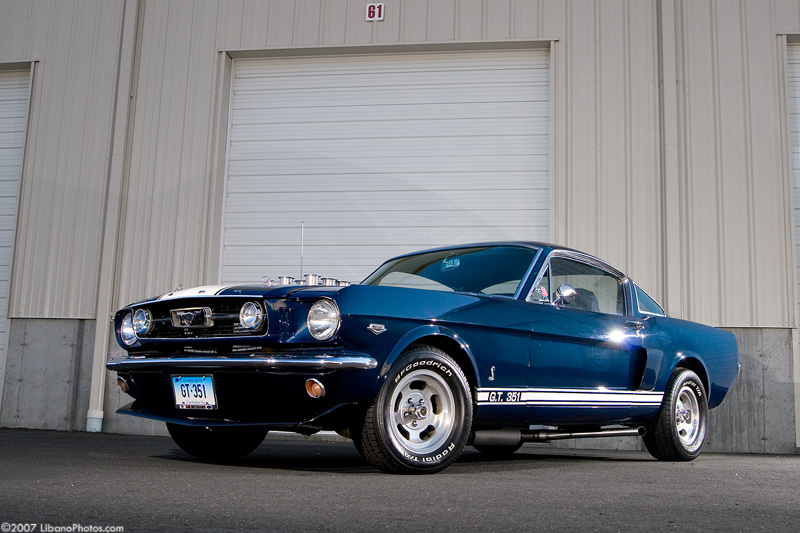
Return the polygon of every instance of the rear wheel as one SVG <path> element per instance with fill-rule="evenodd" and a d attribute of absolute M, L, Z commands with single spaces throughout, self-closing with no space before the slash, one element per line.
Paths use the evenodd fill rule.
<path fill-rule="evenodd" d="M 647 449 L 656 459 L 672 461 L 690 461 L 696 458 L 701 451 L 706 438 L 708 409 L 706 393 L 701 381 L 693 371 L 683 368 L 678 368 L 672 374 L 666 388 L 659 415 L 646 426 L 647 431 L 643 439 Z"/>
<path fill-rule="evenodd" d="M 366 460 L 381 470 L 397 473 L 433 473 L 444 469 L 456 460 L 464 448 L 472 423 L 472 404 L 469 384 L 463 372 L 451 357 L 442 351 L 432 347 L 422 347 L 407 352 L 391 369 L 373 405 L 367 410 L 361 430 L 361 451 Z"/>
<path fill-rule="evenodd" d="M 264 439 L 268 431 L 265 426 L 212 426 L 208 427 L 198 426 L 189 426 L 171 423 L 167 423 L 167 428 L 173 440 L 183 451 L 203 460 L 214 461 L 228 461 L 240 458 L 254 451 Z"/>

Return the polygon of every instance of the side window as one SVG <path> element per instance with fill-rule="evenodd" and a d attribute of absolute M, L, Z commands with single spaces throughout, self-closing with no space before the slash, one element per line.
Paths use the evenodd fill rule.
<path fill-rule="evenodd" d="M 550 260 L 550 276 L 553 289 L 565 283 L 576 289 L 577 297 L 566 308 L 620 315 L 624 314 L 624 301 L 623 292 L 620 280 L 615 276 L 599 268 L 567 258 L 555 257 Z"/>
<path fill-rule="evenodd" d="M 550 281 L 549 266 L 531 293 L 529 301 L 538 303 L 549 302 L 551 301 L 550 296 Z"/>
<path fill-rule="evenodd" d="M 662 316 L 666 316 L 664 309 L 651 297 L 642 289 L 638 285 L 634 285 L 635 287 L 638 305 L 639 313 Z"/>

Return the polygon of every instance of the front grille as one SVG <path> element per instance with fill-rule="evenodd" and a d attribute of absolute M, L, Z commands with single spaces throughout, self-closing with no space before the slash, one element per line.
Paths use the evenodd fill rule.
<path fill-rule="evenodd" d="M 151 330 L 140 338 L 151 339 L 170 339 L 216 337 L 242 337 L 263 336 L 266 332 L 268 320 L 264 320 L 261 326 L 254 330 L 249 330 L 242 327 L 239 322 L 239 313 L 243 304 L 248 301 L 259 301 L 265 313 L 269 313 L 263 301 L 252 297 L 228 298 L 222 297 L 170 300 L 162 302 L 152 302 L 142 306 L 150 311 L 153 323 Z M 173 323 L 172 316 L 172 310 L 193 309 L 197 308 L 209 308 L 211 326 L 176 327 Z"/>

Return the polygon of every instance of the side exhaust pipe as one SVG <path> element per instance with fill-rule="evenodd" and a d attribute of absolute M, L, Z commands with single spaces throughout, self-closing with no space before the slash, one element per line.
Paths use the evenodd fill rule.
<path fill-rule="evenodd" d="M 578 432 L 572 432 L 555 430 L 551 431 L 540 430 L 524 432 L 518 429 L 482 430 L 476 431 L 472 445 L 510 447 L 515 446 L 522 442 L 548 442 L 556 440 L 608 437 L 632 437 L 643 436 L 646 432 L 645 427 L 641 426 L 636 428 L 624 428 L 594 431 Z"/>
<path fill-rule="evenodd" d="M 633 437 L 642 436 L 646 433 L 646 429 L 642 426 L 637 428 L 604 430 L 587 432 L 540 431 L 541 430 L 523 434 L 522 437 L 523 442 L 547 442 L 555 440 L 607 437 Z"/>

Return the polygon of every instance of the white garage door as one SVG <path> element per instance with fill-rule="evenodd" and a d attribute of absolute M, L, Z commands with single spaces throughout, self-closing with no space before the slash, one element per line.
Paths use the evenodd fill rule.
<path fill-rule="evenodd" d="M 547 51 L 516 51 L 439 53 L 249 60 L 234 62 L 221 265 L 221 282 L 259 281 L 265 277 L 301 275 L 301 225 L 303 226 L 303 272 L 359 282 L 387 257 L 410 251 L 449 244 L 509 239 L 546 240 L 549 236 L 549 56 Z"/>
<path fill-rule="evenodd" d="M 0 360 L 2 360 L 6 325 L 7 304 L 16 215 L 23 146 L 25 133 L 29 91 L 29 72 L 18 72 L 0 72 Z"/>

